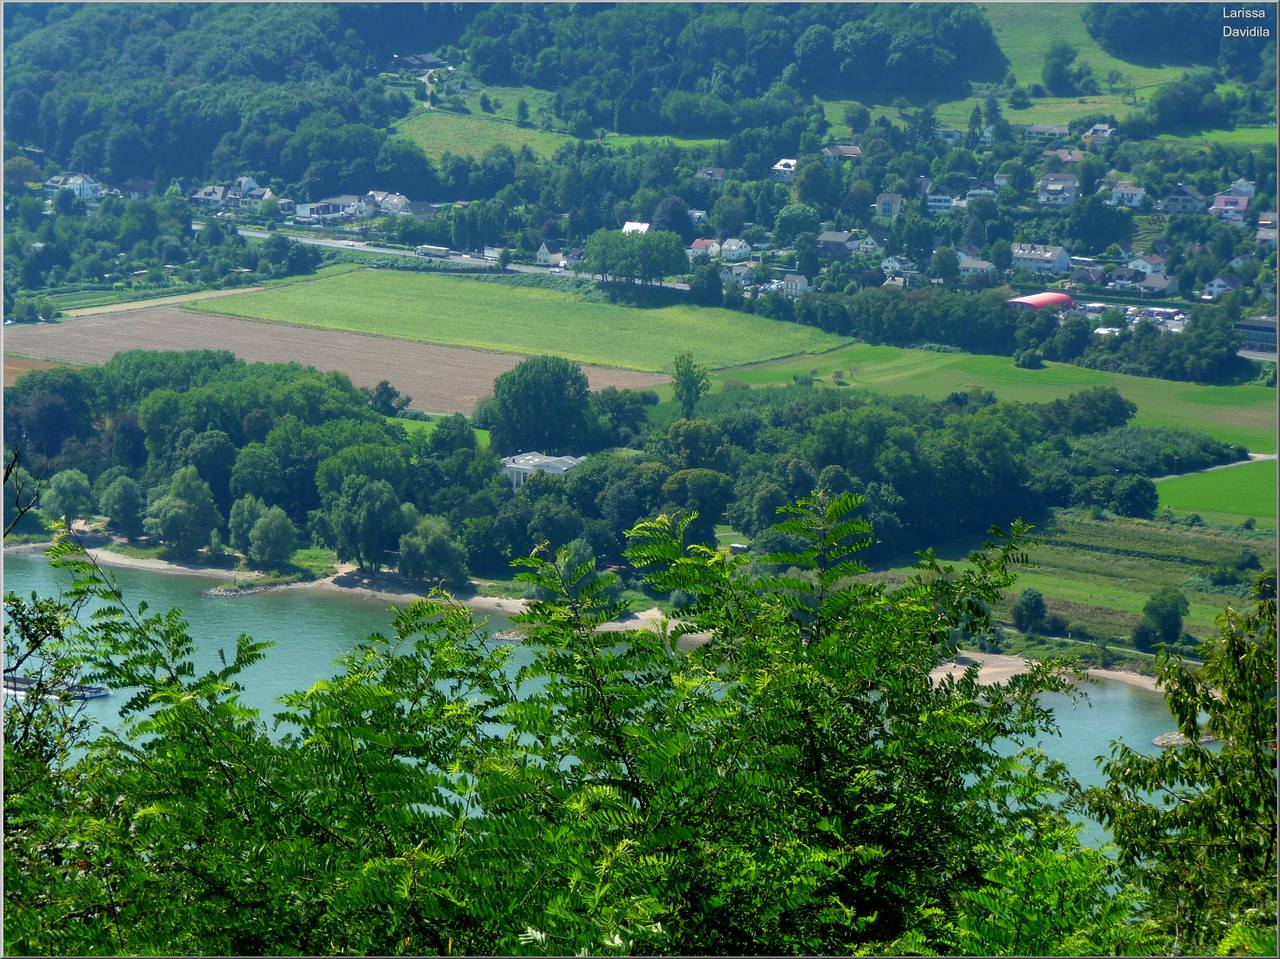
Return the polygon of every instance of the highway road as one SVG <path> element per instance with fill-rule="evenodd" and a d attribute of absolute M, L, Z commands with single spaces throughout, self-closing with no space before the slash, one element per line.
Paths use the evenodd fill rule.
<path fill-rule="evenodd" d="M 340 240 L 283 233 L 287 237 L 300 243 L 343 250 L 410 257 L 416 258 L 417 254 L 412 250 L 381 246 L 357 240 Z M 435 260 L 473 266 L 494 265 L 493 261 L 489 261 L 478 255 L 454 254 L 447 257 L 436 257 Z M 532 265 L 511 263 L 507 267 L 508 272 L 532 274 L 548 274 L 554 272 L 554 268 Z M 242 237 L 264 239 L 273 236 L 272 232 L 244 227 L 237 227 L 237 231 Z M 663 284 L 667 288 L 687 290 L 689 286 L 682 282 L 668 282 Z M 191 227 L 196 230 L 203 229 L 204 223 L 194 220 Z"/>

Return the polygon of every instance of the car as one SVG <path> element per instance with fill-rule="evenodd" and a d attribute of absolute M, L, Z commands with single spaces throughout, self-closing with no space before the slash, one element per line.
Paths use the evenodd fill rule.
<path fill-rule="evenodd" d="M 551 274 L 559 274 L 563 272 L 561 267 L 553 267 L 550 271 Z"/>
<path fill-rule="evenodd" d="M 347 240 L 344 245 L 347 247 L 355 247 L 356 245 L 355 241 Z"/>

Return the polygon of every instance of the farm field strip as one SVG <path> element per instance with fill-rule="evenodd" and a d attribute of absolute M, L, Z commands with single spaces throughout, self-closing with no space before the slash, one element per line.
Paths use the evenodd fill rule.
<path fill-rule="evenodd" d="M 849 387 L 890 394 L 916 394 L 939 400 L 954 391 L 975 388 L 990 389 L 1002 400 L 1046 402 L 1086 388 L 1102 385 L 1113 386 L 1137 405 L 1136 425 L 1196 429 L 1222 440 L 1242 445 L 1254 452 L 1276 452 L 1275 388 L 1248 385 L 1214 386 L 1127 375 L 1050 362 L 1038 370 L 1017 369 L 1009 357 L 959 353 L 955 354 L 855 343 L 815 356 L 804 356 L 723 371 L 715 377 L 720 384 L 735 379 L 753 386 L 785 385 L 798 375 L 810 375 L 831 383 L 838 371 Z"/>
<path fill-rule="evenodd" d="M 346 373 L 357 386 L 373 386 L 384 379 L 413 398 L 413 408 L 437 413 L 471 412 L 476 401 L 491 392 L 494 377 L 520 363 L 521 355 L 389 340 L 360 334 L 267 323 L 177 309 L 151 308 L 129 312 L 102 314 L 53 324 L 8 328 L 5 348 L 35 358 L 87 364 L 103 363 L 119 352 L 132 349 L 169 350 L 228 349 L 248 362 L 292 362 Z M 588 366 L 585 371 L 594 390 L 610 385 L 621 388 L 645 388 L 663 382 L 664 376 Z"/>
<path fill-rule="evenodd" d="M 220 300 L 209 309 L 225 315 L 391 337 L 412 341 L 525 354 L 554 353 L 579 362 L 653 372 L 669 369 L 676 352 L 691 351 L 697 361 L 713 368 L 831 349 L 848 341 L 812 328 L 723 309 L 679 305 L 652 309 L 585 302 L 566 292 L 472 281 L 433 274 L 386 271 L 367 271 Z"/>
<path fill-rule="evenodd" d="M 22 376 L 31 371 L 55 368 L 64 364 L 46 360 L 34 359 L 13 355 L 6 350 L 3 360 L 3 386 L 7 388 L 14 385 Z"/>
<path fill-rule="evenodd" d="M 1239 465 L 1228 470 L 1207 471 L 1164 479 L 1157 485 L 1161 508 L 1169 508 L 1179 515 L 1199 514 L 1203 518 L 1217 522 L 1239 522 L 1252 517 L 1260 526 L 1275 527 L 1277 523 L 1277 464 L 1274 459 Z"/>

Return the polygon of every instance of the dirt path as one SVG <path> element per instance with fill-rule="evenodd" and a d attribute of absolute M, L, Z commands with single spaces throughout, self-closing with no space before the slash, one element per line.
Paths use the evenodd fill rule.
<path fill-rule="evenodd" d="M 220 290 L 211 290 L 173 296 L 152 298 L 97 306 L 80 308 L 64 311 L 66 317 L 81 317 L 133 311 L 155 307 L 170 306 L 207 299 L 259 291 L 266 287 L 252 286 Z"/>
<path fill-rule="evenodd" d="M 1178 477 L 1233 468 L 1255 462 L 1277 460 L 1277 453 L 1249 453 L 1249 459 L 1214 466 L 1179 474 L 1170 474 L 1156 478 L 1152 481 L 1157 483 Z"/>
<path fill-rule="evenodd" d="M 412 398 L 413 408 L 434 413 L 471 412 L 478 399 L 491 393 L 494 379 L 526 358 L 522 355 L 420 343 L 362 334 L 264 322 L 164 307 L 138 308 L 135 303 L 130 309 L 92 315 L 61 323 L 15 326 L 6 330 L 5 348 L 29 357 L 83 364 L 102 364 L 121 351 L 133 349 L 166 350 L 230 350 L 248 362 L 291 362 L 346 373 L 357 386 L 375 386 L 384 379 Z M 666 376 L 609 368 L 584 366 L 591 387 L 646 388 L 668 381 Z"/>

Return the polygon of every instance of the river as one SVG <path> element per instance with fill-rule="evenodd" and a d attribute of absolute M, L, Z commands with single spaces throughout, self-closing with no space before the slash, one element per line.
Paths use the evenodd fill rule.
<path fill-rule="evenodd" d="M 243 633 L 275 644 L 262 661 L 250 667 L 241 678 L 246 690 L 241 701 L 269 719 L 280 696 L 335 674 L 335 661 L 364 636 L 390 629 L 393 613 L 387 601 L 317 590 L 279 590 L 228 598 L 213 598 L 202 595 L 212 582 L 206 577 L 120 568 L 111 570 L 132 606 L 143 599 L 155 613 L 180 607 L 197 641 L 196 668 L 215 668 L 219 648 L 232 653 L 237 637 Z M 1095 758 L 1108 753 L 1110 741 L 1117 739 L 1146 754 L 1157 752 L 1151 739 L 1174 728 L 1160 693 L 1110 680 L 1100 680 L 1088 687 L 1089 702 L 1073 705 L 1067 696 L 1048 695 L 1043 702 L 1054 709 L 1061 735 L 1047 738 L 1040 744 L 1048 754 L 1064 762 L 1073 776 L 1086 785 L 1100 784 L 1102 778 Z M 55 594 L 70 583 L 69 574 L 50 568 L 40 554 L 11 554 L 4 556 L 4 589 L 26 595 L 34 590 L 43 595 Z M 115 722 L 118 696 L 88 702 L 87 713 L 104 724 Z M 489 614 L 491 630 L 509 629 L 510 621 Z M 1102 836 L 1096 825 L 1086 829 L 1086 838 L 1095 841 Z M 521 665 L 521 650 L 517 650 L 511 664 Z"/>

